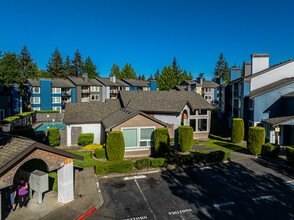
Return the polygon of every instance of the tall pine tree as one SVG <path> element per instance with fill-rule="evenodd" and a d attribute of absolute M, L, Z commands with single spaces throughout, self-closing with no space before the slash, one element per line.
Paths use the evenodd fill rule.
<path fill-rule="evenodd" d="M 20 62 L 17 55 L 14 53 L 9 52 L 5 52 L 2 56 L 0 60 L 0 80 L 2 80 L 4 84 L 4 85 L 9 86 L 7 85 L 12 84 L 16 83 L 19 84 L 24 83 L 23 80 L 22 76 L 18 73 L 20 73 Z"/>
<path fill-rule="evenodd" d="M 160 73 L 158 69 L 157 70 L 154 76 L 155 81 L 156 80 L 158 80 L 160 76 Z"/>
<path fill-rule="evenodd" d="M 145 82 L 146 78 L 144 74 L 143 74 L 142 73 L 141 80 L 144 80 Z"/>
<path fill-rule="evenodd" d="M 153 80 L 153 77 L 151 73 L 148 79 L 148 81 Z"/>
<path fill-rule="evenodd" d="M 130 63 L 129 65 L 128 62 L 122 70 L 120 76 L 120 78 L 133 79 L 137 79 L 136 73 L 132 67 Z"/>
<path fill-rule="evenodd" d="M 190 70 L 188 77 L 188 80 L 193 80 L 193 76 Z"/>
<path fill-rule="evenodd" d="M 71 61 L 72 65 L 71 66 L 70 75 L 74 76 L 78 76 L 77 77 L 82 75 L 82 71 L 83 69 L 84 63 L 82 59 L 82 55 L 80 53 L 78 49 L 77 49 L 74 55 L 74 59 Z"/>
<path fill-rule="evenodd" d="M 177 64 L 176 57 L 174 57 L 174 59 L 172 63 L 172 68 L 174 72 L 175 77 L 177 82 L 177 85 L 179 85 L 183 82 L 183 78 L 186 77 L 182 75 L 182 71 L 184 70 L 181 70 L 179 65 Z"/>
<path fill-rule="evenodd" d="M 71 67 L 71 62 L 69 56 L 67 56 L 65 62 L 64 62 L 65 76 L 69 76 L 70 75 Z"/>
<path fill-rule="evenodd" d="M 52 55 L 52 56 L 49 60 L 49 61 L 47 65 L 47 72 L 53 77 L 61 78 L 62 77 L 65 75 L 65 70 L 64 66 L 63 59 L 60 52 L 59 51 L 57 47 Z"/>
<path fill-rule="evenodd" d="M 88 76 L 90 79 L 95 77 L 99 77 L 99 73 L 96 70 L 97 68 L 92 61 L 90 57 L 87 57 L 85 61 L 84 67 L 83 68 L 83 72 L 88 73 Z"/>
<path fill-rule="evenodd" d="M 121 78 L 120 75 L 120 69 L 118 65 L 114 63 L 111 69 L 111 71 L 110 75 L 116 75 L 116 78 L 120 79 Z"/>
<path fill-rule="evenodd" d="M 22 82 L 25 82 L 30 76 L 30 70 L 32 69 L 33 65 L 32 59 L 30 54 L 26 45 L 25 44 L 21 51 L 19 61 L 20 59 L 20 65 L 21 77 L 20 77 Z"/>
<path fill-rule="evenodd" d="M 218 59 L 214 72 L 214 79 L 220 77 L 225 82 L 229 82 L 230 78 L 230 72 L 227 61 L 226 60 L 223 55 L 223 53 L 221 53 L 219 57 L 219 61 Z"/>
<path fill-rule="evenodd" d="M 160 90 L 167 90 L 171 89 L 175 86 L 177 85 L 177 81 L 175 76 L 173 68 L 170 66 L 166 67 L 166 65 L 163 69 L 161 74 L 158 80 L 158 83 Z"/>

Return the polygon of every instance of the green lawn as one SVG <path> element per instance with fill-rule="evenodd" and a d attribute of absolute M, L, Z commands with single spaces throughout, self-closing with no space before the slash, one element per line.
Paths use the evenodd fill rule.
<path fill-rule="evenodd" d="M 203 144 L 203 146 L 211 147 L 216 148 L 217 148 L 229 151 L 241 151 L 246 149 L 248 148 L 242 145 L 232 143 L 220 140 L 210 140 Z"/>
<path fill-rule="evenodd" d="M 92 156 L 92 152 L 88 151 L 67 151 L 74 154 L 79 155 L 84 157 L 84 161 L 79 163 L 78 163 L 77 159 L 74 159 L 74 165 L 84 168 L 89 167 L 93 167 L 98 164 L 103 162 L 98 161 L 93 159 Z"/>

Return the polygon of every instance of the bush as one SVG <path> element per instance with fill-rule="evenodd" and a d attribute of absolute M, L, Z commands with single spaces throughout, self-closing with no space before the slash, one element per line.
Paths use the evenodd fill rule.
<path fill-rule="evenodd" d="M 254 155 L 260 155 L 262 150 L 262 146 L 265 142 L 265 129 L 262 127 L 258 127 L 259 126 L 255 127 L 250 127 L 249 130 L 247 140 L 247 146 L 250 153 Z"/>
<path fill-rule="evenodd" d="M 83 147 L 84 150 L 90 150 L 101 149 L 104 147 L 100 144 L 89 144 Z"/>
<path fill-rule="evenodd" d="M 24 112 L 16 115 L 19 116 L 20 118 L 24 118 L 36 113 L 35 111 L 32 111 L 28 112 Z"/>
<path fill-rule="evenodd" d="M 232 131 L 231 140 L 233 143 L 237 143 L 241 142 L 244 138 L 244 123 L 243 119 L 239 118 L 233 118 L 232 127 Z"/>
<path fill-rule="evenodd" d="M 217 162 L 226 161 L 230 159 L 231 157 L 231 152 L 227 151 L 220 151 L 222 150 L 218 151 L 211 152 L 208 154 L 208 158 L 210 162 Z"/>
<path fill-rule="evenodd" d="M 101 148 L 103 149 L 95 149 L 95 157 L 99 159 L 103 159 L 106 158 L 106 153 L 105 148 Z"/>
<path fill-rule="evenodd" d="M 36 113 L 60 113 L 60 111 L 58 110 L 38 110 L 40 111 L 36 111 Z"/>
<path fill-rule="evenodd" d="M 167 128 L 157 128 L 154 133 L 154 145 L 155 155 L 159 157 L 163 157 L 167 155 L 168 155 L 170 147 L 169 133 Z"/>
<path fill-rule="evenodd" d="M 48 142 L 50 146 L 58 146 L 60 143 L 60 136 L 59 129 L 55 127 L 51 128 L 49 128 L 48 131 Z"/>
<path fill-rule="evenodd" d="M 123 160 L 119 161 L 103 162 L 102 162 L 98 164 L 95 166 L 95 170 L 96 174 L 102 175 L 111 173 L 115 172 L 118 173 L 131 172 L 133 169 L 133 162 L 129 160 Z"/>
<path fill-rule="evenodd" d="M 12 123 L 12 122 L 20 119 L 20 117 L 18 116 L 11 116 L 13 117 L 8 117 L 2 120 L 1 123 L 2 124 L 7 124 Z"/>
<path fill-rule="evenodd" d="M 286 146 L 286 155 L 288 162 L 292 165 L 294 165 L 294 147 L 292 147 L 288 146 L 287 148 Z"/>
<path fill-rule="evenodd" d="M 79 134 L 78 139 L 78 144 L 84 146 L 88 145 L 93 143 L 94 139 L 94 134 L 92 133 L 86 133 L 82 134 Z"/>
<path fill-rule="evenodd" d="M 35 137 L 35 133 L 33 128 L 17 128 L 13 130 L 9 133 L 16 135 L 18 135 L 32 139 Z"/>
<path fill-rule="evenodd" d="M 180 126 L 179 125 L 177 133 L 178 137 L 177 139 L 179 148 L 181 152 L 186 152 L 190 150 L 192 150 L 191 149 L 193 145 L 193 137 L 194 131 L 193 133 L 193 128 L 189 126 Z"/>
<path fill-rule="evenodd" d="M 166 166 L 167 162 L 168 161 L 164 158 L 157 158 L 149 160 L 151 161 L 151 166 L 157 168 Z"/>
<path fill-rule="evenodd" d="M 262 147 L 262 155 L 267 156 L 273 158 L 277 158 L 279 155 L 280 151 L 280 147 L 278 146 L 276 146 L 270 143 L 265 143 L 267 144 L 263 144 Z"/>
<path fill-rule="evenodd" d="M 191 165 L 199 163 L 203 161 L 204 159 L 204 154 L 198 152 L 194 152 L 188 155 L 185 155 L 173 157 L 169 158 L 169 163 L 171 164 L 180 166 L 181 165 Z"/>
<path fill-rule="evenodd" d="M 137 160 L 134 162 L 134 166 L 139 170 L 141 170 L 145 168 L 149 168 L 151 163 L 150 159 L 149 158 L 146 158 Z"/>
<path fill-rule="evenodd" d="M 125 147 L 124 138 L 122 132 L 118 131 L 113 131 L 108 133 L 106 144 L 106 151 L 108 160 L 112 161 L 123 160 L 125 151 Z"/>

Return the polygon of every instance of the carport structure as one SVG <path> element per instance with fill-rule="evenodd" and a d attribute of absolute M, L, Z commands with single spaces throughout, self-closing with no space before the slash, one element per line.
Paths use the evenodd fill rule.
<path fill-rule="evenodd" d="M 15 175 L 20 168 L 26 163 L 33 160 L 41 160 L 46 164 L 47 168 L 47 172 L 57 170 L 58 192 L 58 202 L 62 203 L 66 203 L 70 202 L 74 200 L 74 188 L 73 159 L 83 160 L 83 157 L 58 149 L 37 142 L 23 137 L 11 135 L 0 133 L 0 198 L 1 198 L 1 193 L 4 189 L 14 184 Z M 0 200 L 0 220 L 1 218 L 1 203 L 1 199 Z"/>

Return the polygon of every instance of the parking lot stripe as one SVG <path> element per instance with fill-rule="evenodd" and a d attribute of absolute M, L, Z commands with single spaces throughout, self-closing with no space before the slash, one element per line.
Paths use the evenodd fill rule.
<path fill-rule="evenodd" d="M 256 201 L 265 199 L 269 199 L 273 197 L 274 196 L 268 195 L 267 196 L 263 196 L 252 198 L 252 200 Z"/>
<path fill-rule="evenodd" d="M 136 179 L 134 179 L 135 182 L 144 200 L 148 208 L 152 215 L 153 215 L 154 219 L 157 219 L 155 215 L 148 202 L 143 192 Z"/>
<path fill-rule="evenodd" d="M 217 208 L 226 206 L 235 205 L 235 202 L 226 202 L 224 203 L 216 204 L 212 205 Z"/>
<path fill-rule="evenodd" d="M 128 180 L 141 179 L 146 178 L 146 176 L 144 175 L 139 175 L 137 176 L 132 176 L 124 177 L 123 180 Z"/>

